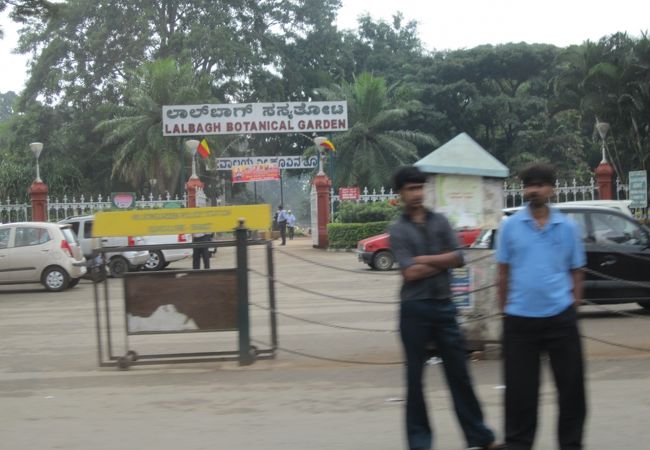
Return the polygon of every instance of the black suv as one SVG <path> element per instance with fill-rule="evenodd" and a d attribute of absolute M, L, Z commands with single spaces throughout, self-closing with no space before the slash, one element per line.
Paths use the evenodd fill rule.
<path fill-rule="evenodd" d="M 594 206 L 583 206 L 555 204 L 553 206 L 568 216 L 578 224 L 581 230 L 587 256 L 584 297 L 586 301 L 601 304 L 631 303 L 636 302 L 644 308 L 650 309 L 650 229 L 636 221 L 632 216 L 611 208 Z M 494 248 L 495 230 L 485 230 L 471 247 L 478 248 Z M 515 212 L 518 208 L 504 210 L 506 217 Z"/>

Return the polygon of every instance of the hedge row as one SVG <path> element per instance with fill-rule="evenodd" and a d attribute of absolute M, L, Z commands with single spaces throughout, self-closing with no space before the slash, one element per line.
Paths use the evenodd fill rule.
<path fill-rule="evenodd" d="M 330 248 L 355 248 L 359 240 L 364 239 L 368 237 L 386 232 L 389 221 L 381 221 L 380 222 L 358 223 L 331 223 L 327 225 L 329 245 Z"/>
<path fill-rule="evenodd" d="M 359 203 L 348 201 L 339 203 L 337 212 L 335 214 L 334 223 L 365 223 L 387 221 L 393 221 L 401 212 L 401 210 L 395 201 L 363 202 Z"/>

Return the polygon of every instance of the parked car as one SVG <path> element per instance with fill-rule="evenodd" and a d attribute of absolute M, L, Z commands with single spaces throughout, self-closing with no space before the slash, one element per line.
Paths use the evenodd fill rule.
<path fill-rule="evenodd" d="M 192 255 L 192 248 L 182 248 L 180 249 L 149 250 L 149 256 L 143 267 L 144 270 L 151 271 L 161 270 L 166 267 L 172 262 L 178 261 L 186 258 Z M 177 235 L 170 235 L 148 236 L 143 236 L 143 245 L 162 245 L 167 244 L 192 243 L 192 234 L 179 234 Z"/>
<path fill-rule="evenodd" d="M 357 255 L 358 259 L 374 269 L 383 271 L 391 269 L 396 261 L 390 248 L 389 233 L 383 233 L 359 241 L 357 245 Z M 480 233 L 481 229 L 463 229 L 457 230 L 459 241 L 465 247 L 470 245 Z"/>
<path fill-rule="evenodd" d="M 102 247 L 135 247 L 138 245 L 143 245 L 143 238 L 133 236 L 123 237 L 112 237 L 92 238 L 92 230 L 94 219 L 93 215 L 66 218 L 58 223 L 70 224 L 73 230 L 76 234 L 80 243 L 83 253 L 86 258 L 91 258 L 93 250 Z M 137 270 L 144 266 L 149 257 L 149 252 L 145 250 L 140 250 L 134 249 L 133 251 L 115 252 L 107 252 L 105 256 L 111 276 L 123 276 L 126 272 Z"/>
<path fill-rule="evenodd" d="M 576 222 L 581 230 L 587 256 L 584 299 L 590 302 L 601 304 L 637 303 L 646 309 L 650 309 L 650 229 L 637 221 L 628 214 L 613 207 L 601 206 L 591 206 L 576 204 L 557 204 L 553 205 Z M 493 249 L 498 238 L 496 230 L 485 230 L 471 247 Z M 508 208 L 505 212 L 506 216 L 512 214 L 520 208 Z"/>
<path fill-rule="evenodd" d="M 75 234 L 69 225 L 64 225 L 42 222 L 19 222 L 0 225 L 0 284 L 41 283 L 49 291 L 61 291 L 75 286 L 86 272 L 85 261 L 81 248 Z"/>

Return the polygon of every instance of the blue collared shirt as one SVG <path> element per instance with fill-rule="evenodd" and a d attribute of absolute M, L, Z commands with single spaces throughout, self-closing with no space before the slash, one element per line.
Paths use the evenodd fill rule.
<path fill-rule="evenodd" d="M 559 314 L 573 303 L 571 270 L 583 267 L 586 262 L 584 247 L 578 227 L 573 221 L 556 209 L 551 207 L 549 220 L 541 229 L 537 228 L 535 221 L 530 212 L 530 207 L 526 206 L 504 221 L 497 236 L 497 245 L 496 258 L 498 263 L 509 265 L 509 278 L 506 309 L 506 314 L 527 317 L 548 317 Z"/>

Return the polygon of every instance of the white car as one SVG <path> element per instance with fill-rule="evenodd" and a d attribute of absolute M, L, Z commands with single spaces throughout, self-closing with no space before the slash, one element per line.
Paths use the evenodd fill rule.
<path fill-rule="evenodd" d="M 142 269 L 149 271 L 154 271 L 161 270 L 169 265 L 169 263 L 184 259 L 192 255 L 192 248 L 183 248 L 181 249 L 173 249 L 149 250 L 149 257 Z M 143 236 L 143 245 L 158 245 L 173 244 L 192 243 L 192 238 L 191 234 L 181 234 L 177 235 L 170 235 L 148 236 Z"/>
<path fill-rule="evenodd" d="M 75 234 L 69 225 L 65 225 L 43 222 L 19 222 L 0 225 L 0 284 L 42 283 L 48 291 L 62 291 L 69 287 L 74 287 L 86 272 L 85 259 Z"/>
<path fill-rule="evenodd" d="M 94 221 L 94 215 L 83 216 L 67 218 L 59 222 L 71 225 L 79 240 L 84 255 L 89 259 L 92 255 L 93 250 L 102 247 L 133 247 L 144 244 L 143 238 L 134 236 L 122 237 L 112 237 L 92 238 L 92 229 Z M 140 269 L 147 261 L 149 257 L 149 252 L 145 250 L 134 250 L 133 251 L 115 252 L 107 252 L 105 256 L 107 261 L 111 276 L 122 276 L 126 272 Z"/>

